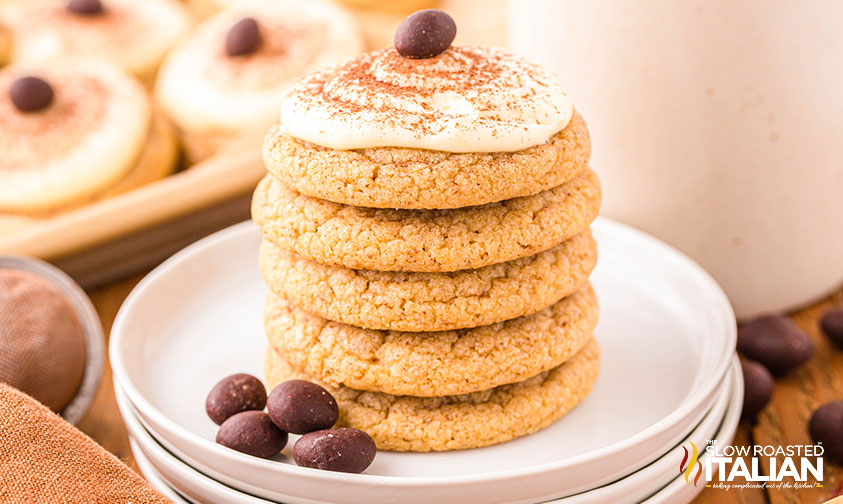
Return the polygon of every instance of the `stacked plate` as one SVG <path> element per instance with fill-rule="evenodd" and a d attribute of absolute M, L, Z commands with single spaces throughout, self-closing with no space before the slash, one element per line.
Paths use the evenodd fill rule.
<path fill-rule="evenodd" d="M 110 353 L 120 410 L 130 432 L 136 461 L 149 481 L 175 501 L 218 504 L 283 502 L 291 504 L 352 503 L 576 503 L 690 502 L 705 485 L 705 476 L 688 482 L 680 469 L 691 442 L 703 453 L 707 442 L 716 440 L 720 447 L 732 441 L 740 415 L 743 385 L 735 352 L 736 326 L 731 307 L 719 286 L 698 266 L 675 250 L 640 232 L 607 219 L 597 219 L 593 228 L 601 256 L 592 278 L 601 303 L 601 320 L 595 333 L 602 349 L 602 370 L 593 392 L 580 406 L 547 429 L 514 441 L 482 449 L 439 453 L 380 453 L 364 475 L 336 473 L 297 467 L 290 458 L 295 435 L 276 461 L 254 458 L 214 444 L 216 426 L 204 414 L 206 392 L 222 377 L 238 371 L 261 375 L 265 342 L 261 310 L 266 288 L 256 268 L 260 233 L 251 223 L 240 224 L 205 239 L 177 254 L 144 279 L 126 301 L 114 324 Z"/>

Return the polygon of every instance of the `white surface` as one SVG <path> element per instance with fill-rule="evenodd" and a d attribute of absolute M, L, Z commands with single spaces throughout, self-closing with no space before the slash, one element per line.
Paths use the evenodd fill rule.
<path fill-rule="evenodd" d="M 646 0 L 627 2 L 616 0 L 509 0 L 510 37 L 513 49 L 558 73 L 595 139 L 591 166 L 600 174 L 604 190 L 603 213 L 638 227 L 677 247 L 699 262 L 721 282 L 741 318 L 795 307 L 822 296 L 843 283 L 843 233 L 839 232 L 843 208 L 843 142 L 839 141 L 843 125 L 843 61 L 841 57 L 843 5 L 839 0 L 796 2 L 789 0 L 684 0 L 680 1 Z"/>
<path fill-rule="evenodd" d="M 735 322 L 726 298 L 710 277 L 685 257 L 638 231 L 602 218 L 593 227 L 600 249 L 600 260 L 592 278 L 601 302 L 601 320 L 595 334 L 603 350 L 602 372 L 592 393 L 580 406 L 545 431 L 489 448 L 434 454 L 380 453 L 365 475 L 351 475 L 298 468 L 282 455 L 283 464 L 250 457 L 214 444 L 216 426 L 203 414 L 206 392 L 223 376 L 240 370 L 260 375 L 265 344 L 261 313 L 265 288 L 255 264 L 260 235 L 252 224 L 245 223 L 213 235 L 176 255 L 145 278 L 128 298 L 115 321 L 111 343 L 113 373 L 146 423 L 162 438 L 188 456 L 236 481 L 287 496 L 289 502 L 359 500 L 363 502 L 453 502 L 455 487 L 465 494 L 488 496 L 486 502 L 530 502 L 568 495 L 617 479 L 649 463 L 686 436 L 709 409 L 730 362 L 735 343 Z"/>
<path fill-rule="evenodd" d="M 736 427 L 736 423 L 729 428 L 724 418 L 737 418 L 741 410 L 743 390 L 743 383 L 739 362 L 734 357 L 732 369 L 727 379 L 719 390 L 716 403 L 690 435 L 677 446 L 672 448 L 650 465 L 620 480 L 596 489 L 546 503 L 551 504 L 635 504 L 660 490 L 675 479 L 681 454 L 680 447 L 691 441 L 701 448 L 709 440 L 716 439 L 721 443 L 730 443 Z M 196 498 L 208 499 L 221 504 L 228 502 L 239 503 L 259 503 L 267 501 L 249 496 L 232 494 L 231 489 L 214 480 L 203 475 L 194 468 L 178 459 L 178 454 L 166 452 L 145 429 L 119 385 L 115 384 L 115 388 L 118 404 L 133 440 L 133 452 L 137 458 L 146 457 L 146 451 L 170 477 L 169 480 L 152 468 L 155 477 L 154 486 L 161 484 L 187 489 Z M 462 502 L 474 502 L 474 496 L 461 495 Z"/>

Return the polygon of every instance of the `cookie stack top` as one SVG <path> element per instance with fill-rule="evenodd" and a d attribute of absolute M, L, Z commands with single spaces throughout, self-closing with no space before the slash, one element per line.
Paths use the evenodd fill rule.
<path fill-rule="evenodd" d="M 549 425 L 584 398 L 596 378 L 600 352 L 591 336 L 597 320 L 597 300 L 587 280 L 596 262 L 596 245 L 587 228 L 599 211 L 601 186 L 588 165 L 590 142 L 586 125 L 552 74 L 501 49 L 450 45 L 436 49 L 442 24 L 396 38 L 396 48 L 371 52 L 308 76 L 293 88 L 282 105 L 280 123 L 271 129 L 264 143 L 264 160 L 269 173 L 256 190 L 251 211 L 265 238 L 260 255 L 261 272 L 273 292 L 266 301 L 265 324 L 270 345 L 265 368 L 270 382 L 302 377 L 326 385 L 339 400 L 342 424 L 367 430 L 380 448 L 419 451 L 469 448 L 505 441 Z M 418 34 L 434 34 L 419 43 Z"/>
<path fill-rule="evenodd" d="M 480 205 L 537 193 L 564 184 L 585 169 L 591 150 L 586 125 L 551 74 L 501 49 L 455 45 L 434 58 L 415 60 L 402 57 L 395 48 L 373 52 L 305 78 L 294 88 L 282 105 L 281 124 L 271 131 L 265 145 L 265 161 L 271 173 L 301 194 L 365 208 L 442 209 Z"/>

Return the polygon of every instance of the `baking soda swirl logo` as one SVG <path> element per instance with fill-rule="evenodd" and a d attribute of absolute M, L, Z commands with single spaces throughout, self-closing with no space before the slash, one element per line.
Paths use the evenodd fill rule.
<path fill-rule="evenodd" d="M 702 455 L 693 441 L 682 446 L 683 454 L 679 467 L 686 484 L 698 485 L 704 472 L 706 478 L 703 483 L 717 479 L 718 483 L 709 486 L 720 488 L 745 487 L 778 488 L 796 488 L 821 487 L 823 479 L 823 448 L 821 444 L 776 446 L 764 445 L 742 446 L 718 446 L 717 440 L 708 442 Z"/>

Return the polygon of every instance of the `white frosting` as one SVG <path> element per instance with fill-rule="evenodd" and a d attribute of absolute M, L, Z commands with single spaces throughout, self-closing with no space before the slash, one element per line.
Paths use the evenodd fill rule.
<path fill-rule="evenodd" d="M 573 104 L 554 75 L 501 49 L 469 46 L 453 46 L 439 56 L 427 59 L 409 59 L 401 57 L 394 49 L 371 52 L 337 67 L 330 68 L 305 78 L 291 91 L 281 107 L 281 123 L 286 132 L 297 138 L 333 149 L 352 149 L 389 146 L 418 148 L 454 152 L 484 152 L 515 151 L 541 144 L 566 127 L 573 113 Z"/>
<path fill-rule="evenodd" d="M 146 141 L 150 125 L 152 110 L 149 99 L 141 84 L 113 65 L 99 61 L 70 59 L 48 65 L 13 65 L 0 71 L 0 110 L 4 132 L 0 137 L 0 208 L 43 209 L 83 197 L 111 185 L 131 169 Z M 52 84 L 55 94 L 52 104 L 44 110 L 32 113 L 23 113 L 16 110 L 8 97 L 8 90 L 14 80 L 22 75 L 39 75 Z"/>
<path fill-rule="evenodd" d="M 14 31 L 13 60 L 25 63 L 41 62 L 57 58 L 81 56 L 107 60 L 132 73 L 144 75 L 157 67 L 167 50 L 187 31 L 191 24 L 189 13 L 180 2 L 173 0 L 107 0 L 103 1 L 106 12 L 101 15 L 88 16 L 71 13 L 67 10 L 65 1 L 51 0 L 29 0 L 24 2 L 16 2 L 0 7 L 0 18 Z"/>
<path fill-rule="evenodd" d="M 301 76 L 360 53 L 363 49 L 363 41 L 353 18 L 343 10 L 329 2 L 313 0 L 302 2 L 298 0 L 248 0 L 237 3 L 201 24 L 170 53 L 161 69 L 156 86 L 157 99 L 182 128 L 195 131 L 209 130 L 231 132 L 254 126 L 268 126 L 277 120 L 277 112 L 286 93 Z M 257 19 L 263 42 L 256 53 L 242 56 L 228 57 L 224 51 L 226 35 L 232 26 L 245 17 Z"/>

